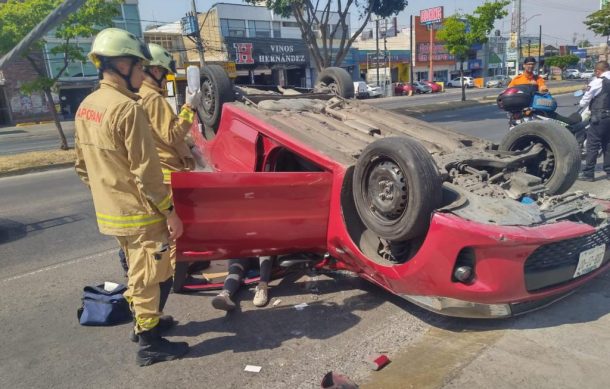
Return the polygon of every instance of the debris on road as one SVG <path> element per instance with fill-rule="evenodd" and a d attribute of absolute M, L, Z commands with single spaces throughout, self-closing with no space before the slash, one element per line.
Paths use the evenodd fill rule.
<path fill-rule="evenodd" d="M 346 389 L 356 389 L 359 387 L 351 380 L 347 376 L 329 371 L 323 378 L 321 384 L 321 388 L 326 389 L 339 389 L 337 388 Z"/>
<path fill-rule="evenodd" d="M 272 304 L 273 308 L 274 307 L 280 304 L 281 303 L 281 299 L 275 299 L 273 303 Z"/>
<path fill-rule="evenodd" d="M 375 355 L 368 358 L 367 361 L 371 369 L 375 371 L 379 371 L 380 370 L 392 361 L 384 354 L 378 354 L 380 355 Z"/>
<path fill-rule="evenodd" d="M 251 365 L 246 365 L 244 371 L 249 372 L 259 373 L 260 372 L 262 368 L 261 366 Z"/>
<path fill-rule="evenodd" d="M 307 307 L 309 305 L 306 303 L 299 303 L 301 304 L 294 305 L 294 307 L 295 309 L 300 311 Z"/>

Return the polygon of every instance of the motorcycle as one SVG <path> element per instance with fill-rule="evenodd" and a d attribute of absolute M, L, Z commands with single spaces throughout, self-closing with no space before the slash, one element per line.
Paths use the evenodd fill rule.
<path fill-rule="evenodd" d="M 498 96 L 497 101 L 498 107 L 506 111 L 509 122 L 509 131 L 524 123 L 532 121 L 550 121 L 559 124 L 569 130 L 575 137 L 582 150 L 584 150 L 586 139 L 586 132 L 590 124 L 591 113 L 588 107 L 581 107 L 575 112 L 568 116 L 559 115 L 556 111 L 557 105 L 556 101 L 550 93 L 540 93 L 534 90 L 532 86 L 527 85 L 507 88 Z M 578 91 L 573 94 L 576 98 L 582 96 L 583 91 Z"/>

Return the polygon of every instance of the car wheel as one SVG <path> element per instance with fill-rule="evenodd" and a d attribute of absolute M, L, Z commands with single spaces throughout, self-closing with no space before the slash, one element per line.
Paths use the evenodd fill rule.
<path fill-rule="evenodd" d="M 172 289 L 174 293 L 180 293 L 185 285 L 188 274 L 188 270 L 189 264 L 188 262 L 176 262 L 175 265 L 174 281 L 173 282 Z"/>
<path fill-rule="evenodd" d="M 220 122 L 223 103 L 234 101 L 234 94 L 231 81 L 223 68 L 218 65 L 207 65 L 201 69 L 201 77 L 202 81 L 201 88 L 201 100 L 198 112 L 205 127 L 204 134 L 208 140 L 212 139 L 215 135 L 218 129 Z"/>
<path fill-rule="evenodd" d="M 521 168 L 525 168 L 525 172 L 541 178 L 546 186 L 549 194 L 554 195 L 563 193 L 571 187 L 577 178 L 581 163 L 578 143 L 572 133 L 564 127 L 556 123 L 550 122 L 527 122 L 517 126 L 506 135 L 500 144 L 500 150 L 517 151 L 523 150 L 534 144 L 542 144 L 544 151 L 537 157 L 526 161 Z"/>
<path fill-rule="evenodd" d="M 343 98 L 352 98 L 354 95 L 354 88 L 352 79 L 349 73 L 344 69 L 337 67 L 330 67 L 324 69 L 319 75 L 316 82 L 316 89 L 322 87 L 328 87 L 334 93 Z"/>
<path fill-rule="evenodd" d="M 441 180 L 436 166 L 431 156 L 421 143 L 407 137 L 388 137 L 374 142 L 368 145 L 358 159 L 354 172 L 353 191 L 356 208 L 364 224 L 379 237 L 392 241 L 403 241 L 425 234 L 429 226 L 431 214 L 441 204 Z"/>

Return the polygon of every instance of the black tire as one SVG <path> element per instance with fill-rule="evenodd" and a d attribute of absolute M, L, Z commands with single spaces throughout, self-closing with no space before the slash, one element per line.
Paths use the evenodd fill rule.
<path fill-rule="evenodd" d="M 234 94 L 231 81 L 224 69 L 218 65 L 205 65 L 201 71 L 201 90 L 202 96 L 198 111 L 205 128 L 204 133 L 209 140 L 214 137 L 217 131 L 220 123 L 223 103 L 234 101 Z"/>
<path fill-rule="evenodd" d="M 366 227 L 382 238 L 391 241 L 405 241 L 425 234 L 428 229 L 432 213 L 441 204 L 442 194 L 442 183 L 435 163 L 428 151 L 416 140 L 404 137 L 388 137 L 374 142 L 368 145 L 358 159 L 354 170 L 353 193 L 357 211 Z M 381 195 L 390 195 L 385 198 Z"/>
<path fill-rule="evenodd" d="M 533 121 L 518 125 L 506 135 L 500 144 L 500 150 L 516 151 L 524 149 L 532 144 L 541 143 L 545 150 L 540 158 L 532 159 L 524 165 L 527 173 L 542 178 L 550 195 L 562 194 L 574 184 L 580 170 L 580 152 L 578 144 L 573 134 L 563 126 L 549 121 Z"/>
<path fill-rule="evenodd" d="M 175 267 L 174 279 L 172 289 L 174 293 L 180 293 L 185 285 L 188 274 L 188 270 L 189 264 L 188 262 L 176 262 Z"/>
<path fill-rule="evenodd" d="M 348 99 L 354 97 L 354 87 L 352 79 L 349 73 L 344 69 L 337 67 L 329 67 L 322 70 L 317 79 L 316 85 L 327 86 L 336 94 L 341 97 Z"/>

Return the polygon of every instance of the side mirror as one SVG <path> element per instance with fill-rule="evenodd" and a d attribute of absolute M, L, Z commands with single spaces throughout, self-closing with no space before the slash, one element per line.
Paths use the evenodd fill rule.
<path fill-rule="evenodd" d="M 196 93 L 200 88 L 200 71 L 199 67 L 192 65 L 191 65 L 187 67 L 186 76 L 187 74 L 187 85 L 190 92 L 191 93 Z"/>
<path fill-rule="evenodd" d="M 576 97 L 580 97 L 584 95 L 584 92 L 582 90 L 579 90 L 575 91 L 573 95 Z"/>

